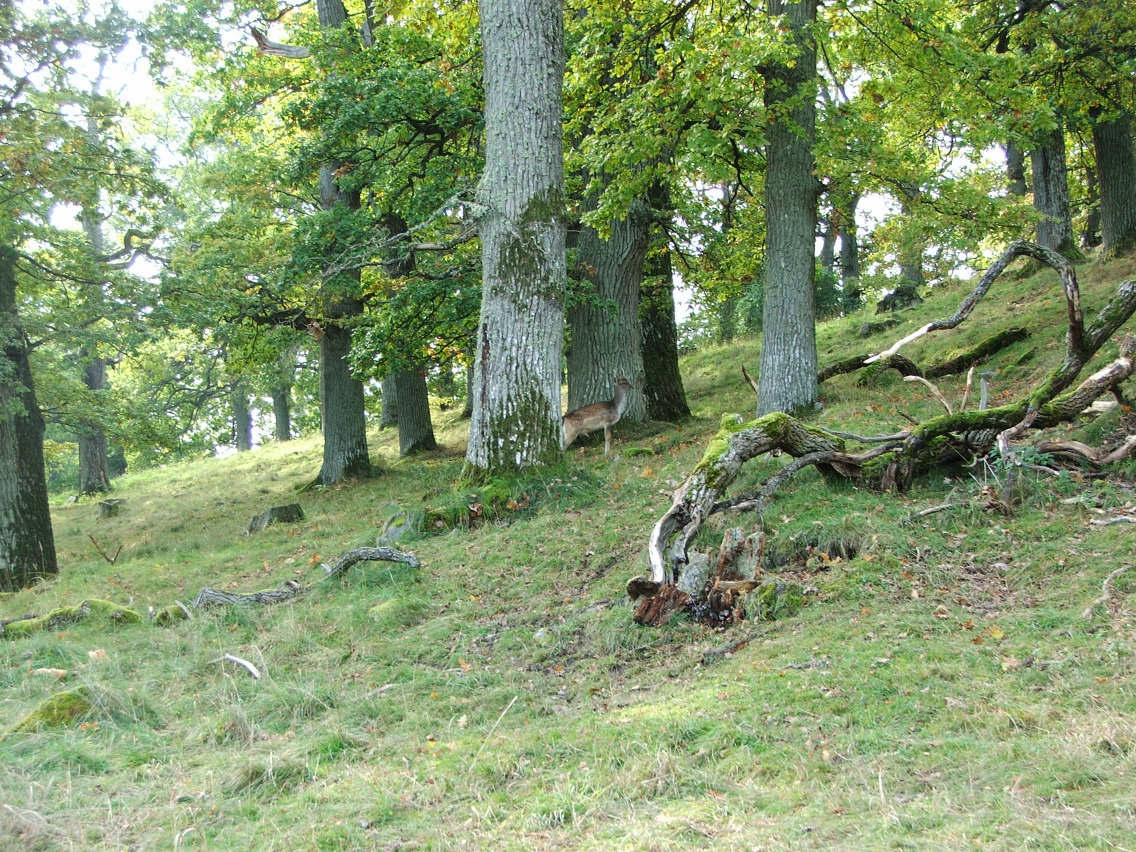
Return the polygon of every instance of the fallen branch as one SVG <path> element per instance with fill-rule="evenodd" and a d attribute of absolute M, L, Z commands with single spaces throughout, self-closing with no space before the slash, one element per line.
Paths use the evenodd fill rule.
<path fill-rule="evenodd" d="M 209 664 L 213 664 L 225 662 L 231 662 L 244 668 L 254 680 L 258 680 L 262 677 L 260 671 L 250 662 L 234 655 L 226 653 L 222 656 L 213 660 L 209 661 Z"/>
<path fill-rule="evenodd" d="M 912 430 L 877 440 L 878 446 L 859 454 L 847 452 L 841 434 L 807 425 L 785 414 L 774 413 L 744 424 L 738 415 L 727 415 L 695 470 L 672 496 L 672 505 L 653 527 L 648 540 L 648 575 L 628 582 L 628 593 L 636 602 L 635 621 L 657 624 L 679 608 L 695 612 L 708 606 L 714 583 L 701 583 L 709 556 L 687 552 L 690 544 L 710 514 L 732 508 L 763 508 L 776 490 L 795 472 L 814 464 L 824 476 L 885 490 L 907 488 L 915 475 L 943 465 L 972 463 L 998 445 L 1012 472 L 1020 464 L 1010 443 L 1032 428 L 1044 428 L 1072 420 L 1101 395 L 1119 393 L 1118 385 L 1134 373 L 1133 340 L 1125 336 L 1117 358 L 1073 388 L 1081 371 L 1114 333 L 1136 312 L 1136 278 L 1121 282 L 1113 298 L 1090 324 L 1085 326 L 1075 271 L 1061 255 L 1033 244 L 1016 241 L 1003 253 L 952 317 L 931 323 L 869 360 L 876 362 L 895 355 L 902 346 L 934 330 L 954 328 L 965 319 L 1013 259 L 1025 255 L 1049 264 L 1060 274 L 1068 316 L 1065 359 L 1028 395 L 1002 406 L 970 412 L 953 410 L 940 398 L 948 413 L 915 425 Z M 747 461 L 778 449 L 796 459 L 769 479 L 760 491 L 726 500 L 725 495 Z"/>
<path fill-rule="evenodd" d="M 123 545 L 120 544 L 113 557 L 109 556 L 100 546 L 94 538 L 92 534 L 87 533 L 87 536 L 91 541 L 97 551 L 109 564 L 113 566 L 121 552 Z"/>
<path fill-rule="evenodd" d="M 1102 584 L 1102 595 L 1091 603 L 1082 613 L 1082 619 L 1090 618 L 1097 607 L 1107 605 L 1112 596 L 1112 592 L 1113 584 L 1116 578 L 1127 571 L 1131 570 L 1131 566 L 1123 566 L 1112 571 L 1105 579 Z"/>
<path fill-rule="evenodd" d="M 1125 523 L 1136 523 L 1136 517 L 1122 515 L 1104 519 L 1094 519 L 1090 521 L 1091 525 L 1102 527 Z"/>

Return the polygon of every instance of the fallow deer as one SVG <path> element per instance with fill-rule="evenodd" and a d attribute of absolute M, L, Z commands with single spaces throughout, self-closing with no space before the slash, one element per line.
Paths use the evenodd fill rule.
<path fill-rule="evenodd" d="M 616 379 L 614 396 L 613 400 L 596 403 L 573 410 L 563 416 L 563 444 L 562 449 L 566 450 L 578 436 L 603 428 L 605 437 L 605 456 L 611 453 L 611 428 L 620 418 L 628 402 L 627 394 L 633 387 L 627 378 L 621 377 Z"/>

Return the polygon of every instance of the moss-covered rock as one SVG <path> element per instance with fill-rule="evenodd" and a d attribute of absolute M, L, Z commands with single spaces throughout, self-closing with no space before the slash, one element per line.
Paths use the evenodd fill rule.
<path fill-rule="evenodd" d="M 89 716 L 94 708 L 94 702 L 90 690 L 85 686 L 80 686 L 52 695 L 10 729 L 0 736 L 0 742 L 16 733 L 33 732 L 48 728 L 57 728 L 66 727 Z"/>
<path fill-rule="evenodd" d="M 153 620 L 157 626 L 170 626 L 182 620 L 186 620 L 190 617 L 186 608 L 176 604 L 172 604 L 155 613 Z"/>

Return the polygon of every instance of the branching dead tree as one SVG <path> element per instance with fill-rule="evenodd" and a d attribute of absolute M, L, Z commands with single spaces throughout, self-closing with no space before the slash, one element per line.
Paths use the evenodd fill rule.
<path fill-rule="evenodd" d="M 706 555 L 689 553 L 687 547 L 708 517 L 718 512 L 762 508 L 780 486 L 798 471 L 814 465 L 825 478 L 850 480 L 879 490 L 905 489 L 916 475 L 944 465 L 969 463 L 998 447 L 1011 472 L 1018 463 L 1011 443 L 1030 431 L 1070 421 L 1097 399 L 1110 392 L 1120 397 L 1119 385 L 1134 373 L 1133 340 L 1125 336 L 1117 358 L 1074 386 L 1081 372 L 1102 346 L 1136 311 L 1136 278 L 1122 282 L 1111 300 L 1092 322 L 1085 324 L 1076 274 L 1071 264 L 1057 252 L 1021 240 L 1010 245 L 950 318 L 929 323 L 866 361 L 871 364 L 896 356 L 904 346 L 934 331 L 954 328 L 965 320 L 1014 258 L 1028 257 L 1051 266 L 1060 275 L 1068 316 L 1065 359 L 1040 384 L 1013 402 L 984 410 L 947 412 L 896 434 L 874 438 L 841 433 L 810 425 L 778 412 L 745 423 L 739 415 L 727 415 L 693 473 L 673 495 L 671 508 L 655 523 L 649 538 L 649 576 L 631 579 L 627 591 L 638 603 L 635 617 L 637 622 L 659 624 L 680 608 L 700 614 L 710 607 L 717 589 L 736 570 L 728 563 L 706 572 Z M 795 459 L 756 493 L 726 499 L 726 493 L 747 461 L 774 450 L 781 450 Z M 868 448 L 852 453 L 848 443 L 863 444 Z"/>

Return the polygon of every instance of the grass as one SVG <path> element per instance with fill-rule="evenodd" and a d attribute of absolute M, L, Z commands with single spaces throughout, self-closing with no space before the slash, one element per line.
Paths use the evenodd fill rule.
<path fill-rule="evenodd" d="M 1112 570 L 1131 561 L 1133 527 L 1089 522 L 1134 504 L 1127 480 L 1025 480 L 1012 518 L 990 509 L 984 488 L 998 489 L 996 467 L 944 472 L 900 496 L 829 487 L 811 473 L 795 478 L 767 511 L 769 571 L 793 573 L 813 590 L 810 604 L 792 619 L 753 627 L 750 643 L 706 667 L 701 655 L 731 638 L 683 620 L 659 629 L 636 628 L 621 587 L 644 568 L 646 536 L 726 411 L 754 407 L 737 365 L 757 363 L 757 340 L 695 352 L 683 364 L 694 420 L 679 426 L 619 426 L 617 452 L 607 461 L 595 446 L 571 452 L 565 467 L 517 484 L 491 483 L 490 496 L 454 491 L 466 425 L 443 412 L 435 422 L 443 450 L 397 462 L 396 435 L 370 436 L 386 472 L 371 481 L 296 496 L 319 465 L 319 442 L 308 438 L 229 457 L 133 473 L 115 483 L 125 511 L 100 521 L 91 501 L 54 506 L 61 576 L 0 602 L 3 618 L 104 598 L 141 609 L 190 600 L 203 585 L 246 592 L 323 575 L 319 564 L 375 539 L 396 504 L 457 525 L 407 542 L 424 567 L 363 563 L 293 603 L 263 609 L 205 613 L 167 628 L 96 621 L 0 642 L 0 728 L 8 729 L 54 694 L 80 688 L 93 699 L 81 718 L 0 741 L 0 849 L 408 850 L 963 849 L 1125 849 L 1136 835 L 1136 631 L 1130 574 L 1117 578 L 1109 604 L 1084 615 Z M 994 395 L 1020 390 L 1060 358 L 1062 305 L 1055 278 L 1000 281 L 969 327 L 917 343 L 909 354 L 923 364 L 1011 323 L 1037 330 L 994 359 Z M 849 375 L 826 382 L 820 423 L 861 433 L 889 431 L 936 410 L 928 391 L 891 375 L 861 389 Z M 828 322 L 820 328 L 821 359 L 881 347 L 933 317 L 950 315 L 964 290 L 937 290 L 895 328 L 862 342 L 855 334 L 867 315 Z M 1093 313 L 1133 264 L 1082 268 L 1087 312 Z M 243 529 L 254 513 L 299 499 L 307 518 L 245 538 Z M 265 675 L 255 682 L 241 668 L 212 662 L 226 652 L 252 661 Z M 771 459 L 752 462 L 741 491 L 784 462 Z M 455 509 L 476 499 L 494 510 L 462 521 Z M 940 382 L 948 398 L 961 396 L 961 376 Z M 88 534 L 108 553 L 123 548 L 114 566 L 98 555 Z M 920 518 L 916 511 L 946 502 L 951 508 Z"/>

